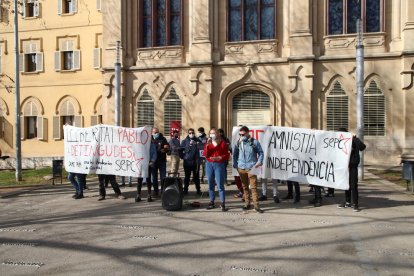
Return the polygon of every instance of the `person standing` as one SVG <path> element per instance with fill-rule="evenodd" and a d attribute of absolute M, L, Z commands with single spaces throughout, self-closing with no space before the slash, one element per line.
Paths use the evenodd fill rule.
<path fill-rule="evenodd" d="M 314 205 L 314 207 L 320 207 L 322 204 L 322 187 L 317 185 L 312 185 L 313 190 L 314 194 L 314 198 L 310 200 L 309 199 L 309 203 Z"/>
<path fill-rule="evenodd" d="M 86 182 L 86 174 L 82 174 L 69 172 L 68 175 L 68 179 L 71 183 L 75 190 L 75 193 L 72 197 L 75 199 L 80 199 L 84 198 L 83 192 L 84 186 L 84 179 Z"/>
<path fill-rule="evenodd" d="M 100 174 L 98 175 L 99 187 L 99 196 L 98 201 L 100 201 L 105 200 L 106 196 L 105 182 L 108 181 L 111 185 L 114 191 L 117 198 L 122 199 L 126 199 L 126 197 L 122 194 L 118 184 L 116 181 L 116 179 L 115 175 Z"/>
<path fill-rule="evenodd" d="M 300 187 L 298 182 L 294 181 L 290 181 L 288 180 L 287 182 L 288 192 L 287 196 L 282 199 L 286 200 L 289 199 L 293 199 L 293 186 L 295 190 L 295 195 L 293 203 L 295 204 L 299 202 L 300 202 Z"/>
<path fill-rule="evenodd" d="M 277 187 L 279 182 L 280 184 L 280 180 L 276 179 L 272 179 L 273 189 L 273 201 L 276 203 L 280 203 L 280 200 L 278 196 L 278 191 Z M 267 199 L 267 178 L 261 178 L 262 188 L 262 194 L 259 198 L 259 201 L 266 201 Z"/>
<path fill-rule="evenodd" d="M 160 133 L 158 128 L 154 127 L 152 130 L 152 132 L 157 151 L 157 157 L 152 168 L 152 176 L 153 194 L 156 198 L 159 194 L 158 171 L 160 176 L 160 182 L 162 182 L 166 176 L 167 154 L 169 151 L 169 145 L 166 138 Z"/>
<path fill-rule="evenodd" d="M 252 197 L 253 202 L 254 206 L 254 210 L 259 213 L 265 212 L 260 208 L 259 203 L 257 191 L 257 175 L 250 173 L 251 169 L 256 169 L 262 166 L 264 157 L 263 151 L 259 141 L 251 137 L 249 133 L 249 128 L 246 126 L 242 126 L 239 131 L 240 138 L 234 149 L 233 158 L 233 167 L 237 169 L 241 179 L 243 188 L 244 204 L 245 204 L 242 209 L 246 212 L 250 209 L 250 197 Z"/>
<path fill-rule="evenodd" d="M 185 171 L 184 188 L 183 193 L 188 195 L 188 191 L 190 182 L 191 174 L 193 175 L 193 179 L 198 195 L 201 195 L 200 180 L 198 173 L 198 165 L 200 157 L 199 152 L 199 145 L 203 143 L 197 138 L 195 136 L 195 131 L 191 127 L 188 131 L 188 135 L 181 143 L 182 154 L 184 173 Z"/>
<path fill-rule="evenodd" d="M 215 208 L 215 186 L 217 185 L 221 202 L 221 211 L 227 211 L 227 208 L 225 206 L 225 189 L 224 184 L 226 169 L 225 164 L 229 157 L 229 150 L 227 144 L 220 136 L 216 128 L 212 128 L 209 133 L 209 138 L 204 148 L 204 152 L 206 159 L 206 174 L 208 181 L 210 202 L 207 209 L 211 209 Z"/>
<path fill-rule="evenodd" d="M 203 127 L 199 127 L 198 130 L 198 139 L 203 143 L 199 145 L 199 147 L 200 157 L 198 161 L 198 164 L 197 169 L 199 177 L 201 177 L 200 182 L 203 183 L 204 183 L 205 170 L 205 166 L 206 160 L 204 155 L 201 155 L 201 153 L 204 149 L 204 147 L 207 142 L 207 136 Z M 201 169 L 201 173 L 200 175 L 200 171 Z"/>
<path fill-rule="evenodd" d="M 155 141 L 153 137 L 151 137 L 150 152 L 150 159 L 148 169 L 148 175 L 146 179 L 147 189 L 147 202 L 151 202 L 152 201 L 151 190 L 151 175 L 152 169 L 157 158 L 157 152 L 156 145 Z M 140 202 L 141 200 L 141 195 L 142 185 L 144 181 L 144 178 L 140 177 L 138 178 L 137 193 L 137 194 L 135 198 L 135 202 Z"/>
<path fill-rule="evenodd" d="M 349 164 L 349 189 L 345 191 L 345 196 L 346 202 L 342 204 L 338 205 L 338 208 L 347 208 L 352 207 L 355 212 L 360 211 L 359 206 L 358 183 L 358 166 L 360 162 L 360 153 L 358 152 L 365 150 L 366 146 L 359 138 L 354 135 L 352 139 L 352 147 L 350 159 Z M 347 132 L 347 129 L 340 129 L 340 131 Z M 351 196 L 352 200 L 353 205 L 351 205 Z"/>
<path fill-rule="evenodd" d="M 173 135 L 169 142 L 170 151 L 171 155 L 171 170 L 170 168 L 171 173 L 178 173 L 179 166 L 180 160 L 179 152 L 180 150 L 180 145 L 179 132 L 178 130 L 174 130 L 173 133 Z"/>

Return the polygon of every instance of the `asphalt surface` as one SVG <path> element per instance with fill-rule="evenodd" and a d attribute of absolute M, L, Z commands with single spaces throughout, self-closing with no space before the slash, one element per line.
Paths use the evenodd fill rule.
<path fill-rule="evenodd" d="M 72 200 L 73 189 L 68 185 L 51 186 L 29 191 L 25 191 L 0 199 L 0 275 L 305 275 L 414 275 L 414 196 L 404 193 L 404 189 L 367 173 L 365 181 L 360 182 L 360 212 L 354 212 L 350 209 L 338 209 L 336 204 L 344 202 L 343 191 L 336 191 L 336 198 L 325 198 L 321 208 L 315 208 L 306 202 L 312 197 L 306 185 L 302 185 L 302 200 L 298 205 L 289 200 L 276 204 L 270 200 L 263 202 L 264 215 L 253 212 L 246 214 L 241 212 L 242 202 L 234 198 L 235 186 L 226 186 L 228 212 L 223 212 L 219 209 L 205 210 L 209 198 L 206 193 L 200 198 L 195 196 L 193 187 L 185 202 L 201 201 L 201 208 L 186 207 L 180 212 L 167 212 L 161 208 L 161 201 L 134 203 L 135 187 L 122 188 L 123 193 L 130 198 L 123 200 L 108 196 L 106 201 L 97 202 L 98 193 L 96 180 L 89 181 L 85 199 Z M 286 193 L 286 187 L 282 186 L 280 191 L 282 198 Z M 207 185 L 202 185 L 202 190 L 207 191 Z M 112 196 L 113 192 L 109 187 L 108 194 Z M 272 194 L 269 186 L 268 196 Z"/>

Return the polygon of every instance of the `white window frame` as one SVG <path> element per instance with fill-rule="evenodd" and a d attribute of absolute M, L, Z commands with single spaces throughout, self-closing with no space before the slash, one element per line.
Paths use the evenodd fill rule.
<path fill-rule="evenodd" d="M 54 55 L 55 57 L 55 70 L 56 72 L 63 71 L 77 71 L 81 69 L 81 51 L 79 50 L 74 50 L 74 42 L 71 40 L 67 40 L 62 43 L 60 51 L 56 51 Z M 63 53 L 66 52 L 73 52 L 72 64 L 72 68 L 69 70 L 64 70 L 63 67 L 63 61 L 64 63 L 63 57 Z"/>
<path fill-rule="evenodd" d="M 36 18 L 40 16 L 40 4 L 38 0 L 23 0 L 23 13 L 22 17 L 25 18 Z M 28 10 L 27 4 L 30 4 L 28 3 L 32 3 L 34 4 L 33 9 L 33 16 L 29 17 L 27 15 L 27 8 Z"/>
<path fill-rule="evenodd" d="M 58 0 L 58 15 L 68 15 L 72 14 L 77 13 L 77 0 L 71 0 L 70 4 L 69 9 L 68 11 L 64 10 L 64 5 L 66 0 Z"/>
<path fill-rule="evenodd" d="M 102 9 L 102 1 L 100 0 L 96 0 L 96 7 L 97 11 L 101 11 Z"/>
<path fill-rule="evenodd" d="M 93 68 L 96 69 L 100 69 L 102 66 L 102 49 L 100 48 L 94 48 L 93 51 Z"/>

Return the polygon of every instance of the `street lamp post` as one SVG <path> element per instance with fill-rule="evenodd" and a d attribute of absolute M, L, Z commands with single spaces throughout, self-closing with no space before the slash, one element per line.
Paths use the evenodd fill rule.
<path fill-rule="evenodd" d="M 120 126 L 120 118 L 121 118 L 120 114 L 121 84 L 121 72 L 120 51 L 120 41 L 117 41 L 116 48 L 116 54 L 115 73 L 115 122 L 115 126 Z"/>
<path fill-rule="evenodd" d="M 14 0 L 14 41 L 15 45 L 14 49 L 15 53 L 15 114 L 15 121 L 16 135 L 15 139 L 16 155 L 16 171 L 15 173 L 16 177 L 16 181 L 22 181 L 22 171 L 21 148 L 21 137 L 20 114 L 20 87 L 19 52 L 19 43 L 18 22 L 18 18 L 19 10 L 18 1 Z"/>
<path fill-rule="evenodd" d="M 362 20 L 358 18 L 357 23 L 357 34 L 356 57 L 356 77 L 357 99 L 357 136 L 363 143 L 364 139 L 364 49 L 362 33 L 363 32 L 362 25 Z M 358 175 L 360 180 L 364 180 L 364 155 L 363 151 L 359 152 L 360 156 L 360 163 L 358 167 Z"/>

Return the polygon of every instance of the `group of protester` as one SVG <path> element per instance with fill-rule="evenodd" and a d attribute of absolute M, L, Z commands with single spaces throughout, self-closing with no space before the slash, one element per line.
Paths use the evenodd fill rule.
<path fill-rule="evenodd" d="M 215 209 L 215 189 L 217 185 L 221 211 L 227 211 L 226 205 L 225 184 L 227 180 L 227 167 L 231 154 L 233 166 L 238 172 L 239 176 L 235 176 L 235 182 L 240 192 L 234 196 L 241 199 L 244 203 L 242 209 L 245 213 L 252 208 L 259 213 L 265 212 L 260 208 L 259 201 L 267 200 L 267 179 L 261 179 L 262 187 L 262 194 L 258 196 L 257 185 L 257 173 L 252 172 L 263 166 L 264 153 L 259 141 L 250 136 L 248 127 L 241 126 L 236 144 L 231 146 L 222 129 L 211 128 L 207 137 L 203 127 L 199 127 L 197 137 L 194 129 L 188 129 L 186 138 L 180 142 L 179 132 L 175 130 L 169 142 L 160 132 L 158 128 L 153 127 L 150 149 L 150 158 L 147 178 L 138 178 L 137 191 L 135 201 L 140 203 L 143 182 L 147 187 L 147 201 L 149 202 L 159 195 L 158 179 L 162 182 L 167 175 L 167 155 L 171 155 L 171 167 L 170 173 L 177 177 L 179 168 L 180 160 L 183 160 L 184 176 L 184 184 L 183 191 L 184 195 L 188 194 L 191 176 L 195 185 L 197 196 L 202 194 L 200 182 L 204 182 L 206 176 L 208 183 L 209 202 L 207 209 Z M 353 207 L 354 211 L 359 211 L 358 202 L 358 172 L 357 168 L 360 161 L 359 152 L 365 149 L 365 144 L 353 135 L 351 155 L 349 165 L 349 190 L 345 191 L 345 203 L 338 205 L 338 208 L 346 208 Z M 117 198 L 126 199 L 121 191 L 114 175 L 98 175 L 99 183 L 99 200 L 104 200 L 106 196 L 106 186 L 110 183 Z M 73 198 L 78 199 L 83 198 L 83 191 L 86 187 L 86 174 L 70 173 L 68 178 L 74 187 L 76 192 Z M 300 199 L 300 187 L 298 182 L 292 181 L 287 181 L 288 193 L 283 199 L 293 199 L 293 203 L 298 203 Z M 310 185 L 315 197 L 309 202 L 316 207 L 322 206 L 322 186 Z M 276 204 L 280 202 L 277 187 L 282 181 L 272 178 L 273 190 L 273 199 Z M 326 196 L 334 196 L 334 190 L 330 188 L 326 191 Z M 132 187 L 132 177 L 128 178 L 128 185 Z M 125 186 L 125 177 L 123 177 L 121 186 Z M 347 131 L 345 128 L 338 131 Z"/>

